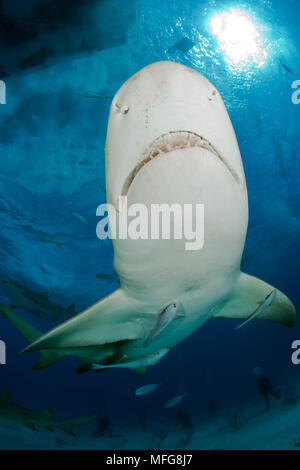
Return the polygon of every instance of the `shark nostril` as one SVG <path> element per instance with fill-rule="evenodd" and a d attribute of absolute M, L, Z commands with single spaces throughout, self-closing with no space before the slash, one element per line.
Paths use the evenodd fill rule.
<path fill-rule="evenodd" d="M 129 106 L 125 105 L 121 107 L 121 113 L 123 114 L 127 114 L 129 110 Z"/>
<path fill-rule="evenodd" d="M 115 108 L 117 108 L 116 112 L 119 113 L 123 114 L 123 115 L 127 114 L 129 110 L 129 106 L 127 105 L 122 105 L 117 101 L 116 100 L 114 104 Z"/>

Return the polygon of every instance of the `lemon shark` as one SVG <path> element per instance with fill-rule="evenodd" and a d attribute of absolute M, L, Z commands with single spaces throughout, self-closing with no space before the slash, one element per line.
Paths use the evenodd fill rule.
<path fill-rule="evenodd" d="M 120 196 L 127 196 L 128 206 L 138 203 L 150 208 L 152 204 L 205 204 L 204 247 L 200 250 L 186 250 L 183 239 L 114 239 L 114 267 L 120 279 L 120 288 L 76 316 L 43 335 L 36 335 L 25 351 L 41 350 L 42 354 L 38 367 L 47 365 L 61 356 L 66 354 L 78 356 L 82 361 L 79 372 L 87 370 L 101 361 L 105 366 L 121 364 L 133 369 L 141 376 L 145 371 L 145 357 L 148 365 L 156 363 L 156 359 L 188 337 L 210 319 L 222 317 L 237 319 L 246 319 L 252 316 L 259 305 L 275 288 L 255 277 L 243 273 L 240 269 L 248 222 L 248 207 L 247 190 L 242 161 L 235 133 L 225 106 L 217 89 L 200 73 L 176 62 L 160 61 L 147 66 L 139 71 L 124 83 L 114 97 L 111 104 L 105 148 L 107 202 L 122 212 L 118 204 Z M 296 318 L 295 308 L 289 299 L 277 289 L 274 301 L 258 315 L 259 319 L 268 320 L 292 327 Z M 14 323 L 24 335 L 25 326 L 14 319 Z"/>
<path fill-rule="evenodd" d="M 50 301 L 47 292 L 36 292 L 31 290 L 14 280 L 0 275 L 0 281 L 3 288 L 9 296 L 12 309 L 21 308 L 45 318 L 55 322 L 59 319 L 63 320 L 64 319 L 69 318 L 75 315 L 74 305 L 70 305 L 69 307 L 63 307 Z"/>
<path fill-rule="evenodd" d="M 37 427 L 41 427 L 49 431 L 53 431 L 54 426 L 63 430 L 67 433 L 74 436 L 74 429 L 79 426 L 95 419 L 97 415 L 92 415 L 84 417 L 60 421 L 55 420 L 52 415 L 53 414 L 52 410 L 46 410 L 40 413 L 34 412 L 13 402 L 12 395 L 10 390 L 0 390 L 0 422 L 15 422 L 23 425 L 33 430 L 37 430 Z"/>

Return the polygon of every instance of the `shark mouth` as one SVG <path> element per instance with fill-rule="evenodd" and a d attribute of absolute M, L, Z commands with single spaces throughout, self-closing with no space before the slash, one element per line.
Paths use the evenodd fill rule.
<path fill-rule="evenodd" d="M 157 138 L 147 147 L 142 156 L 141 161 L 137 164 L 129 175 L 124 185 L 122 195 L 127 195 L 129 189 L 133 181 L 139 172 L 145 165 L 158 156 L 175 150 L 186 149 L 192 147 L 199 147 L 207 150 L 216 156 L 226 167 L 237 182 L 240 183 L 239 177 L 232 167 L 227 163 L 220 153 L 208 140 L 196 133 L 188 131 L 172 131 L 161 135 Z"/>

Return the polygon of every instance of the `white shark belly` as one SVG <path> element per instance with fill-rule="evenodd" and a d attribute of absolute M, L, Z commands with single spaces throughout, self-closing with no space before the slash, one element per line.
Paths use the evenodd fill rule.
<path fill-rule="evenodd" d="M 117 358 L 122 353 L 130 359 L 174 346 L 191 334 L 210 317 L 248 318 L 273 287 L 253 277 L 239 272 L 247 229 L 248 215 L 247 191 L 242 162 L 234 130 L 222 99 L 215 87 L 201 74 L 180 64 L 169 62 L 157 62 L 146 67 L 125 82 L 115 96 L 111 105 L 105 150 L 107 201 L 117 209 L 119 196 L 127 196 L 128 207 L 138 202 L 151 211 L 152 204 L 204 204 L 204 244 L 201 250 L 191 251 L 186 249 L 186 239 L 114 239 L 114 265 L 120 279 L 120 288 L 75 317 L 35 340 L 26 350 L 43 349 L 76 354 L 85 361 L 96 362 L 107 354 Z M 292 326 L 295 322 L 295 308 L 283 292 L 277 291 L 275 302 L 261 313 L 260 318 Z M 157 315 L 172 302 L 182 302 L 186 316 L 179 322 L 173 321 L 149 342 L 145 341 L 157 323 Z M 17 319 L 7 314 L 17 324 Z M 25 330 L 22 323 L 18 329 Z"/>

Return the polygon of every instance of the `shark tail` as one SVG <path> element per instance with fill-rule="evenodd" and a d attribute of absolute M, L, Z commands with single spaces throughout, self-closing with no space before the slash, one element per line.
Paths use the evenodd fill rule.
<path fill-rule="evenodd" d="M 40 337 L 44 334 L 24 320 L 18 315 L 4 305 L 0 304 L 0 310 L 2 314 L 3 318 L 8 319 L 23 336 L 30 342 L 36 341 Z M 33 369 L 41 369 L 49 366 L 55 363 L 60 359 L 60 355 L 59 355 L 52 351 L 48 351 L 44 350 L 46 351 L 41 351 L 39 360 L 33 367 Z"/>
<path fill-rule="evenodd" d="M 212 316 L 215 318 L 218 317 L 249 320 L 254 317 L 253 314 L 257 308 L 258 303 L 263 302 L 267 295 L 269 295 L 275 288 L 269 284 L 255 277 L 242 273 L 240 277 L 231 293 L 223 302 L 218 305 Z M 271 304 L 266 307 L 258 316 L 255 316 L 256 319 L 265 320 L 280 323 L 288 327 L 293 327 L 296 321 L 296 311 L 294 306 L 287 296 L 280 291 L 276 289 L 276 296 Z"/>
<path fill-rule="evenodd" d="M 75 435 L 74 429 L 95 419 L 96 419 L 97 415 L 93 413 L 93 415 L 86 416 L 84 417 L 66 420 L 61 422 L 57 423 L 57 426 L 64 430 L 67 433 L 72 436 L 76 436 Z"/>

